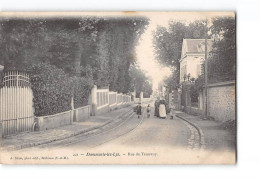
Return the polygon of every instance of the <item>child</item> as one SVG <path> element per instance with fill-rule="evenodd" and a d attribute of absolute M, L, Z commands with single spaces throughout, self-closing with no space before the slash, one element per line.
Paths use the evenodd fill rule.
<path fill-rule="evenodd" d="M 147 109 L 147 118 L 151 117 L 150 116 L 150 113 L 151 109 L 150 104 L 148 104 Z"/>
<path fill-rule="evenodd" d="M 139 119 L 139 115 L 140 117 L 142 114 L 142 109 L 140 101 L 137 106 L 137 110 L 136 111 Z"/>

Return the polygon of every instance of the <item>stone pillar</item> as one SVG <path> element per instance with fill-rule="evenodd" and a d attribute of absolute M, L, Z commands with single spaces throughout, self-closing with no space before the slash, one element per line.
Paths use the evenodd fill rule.
<path fill-rule="evenodd" d="M 92 114 L 91 112 L 92 116 L 95 116 L 97 111 L 97 87 L 98 86 L 94 85 L 91 91 L 91 100 Z"/>
<path fill-rule="evenodd" d="M 143 92 L 140 92 L 140 96 L 139 100 L 141 100 L 138 102 L 142 103 L 143 99 Z"/>

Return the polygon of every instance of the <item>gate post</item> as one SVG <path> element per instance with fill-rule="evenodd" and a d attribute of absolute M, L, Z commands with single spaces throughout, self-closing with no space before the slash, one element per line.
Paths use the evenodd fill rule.
<path fill-rule="evenodd" d="M 97 105 L 97 87 L 98 86 L 94 85 L 91 91 L 91 100 L 92 112 L 92 116 L 95 116 L 96 115 Z"/>

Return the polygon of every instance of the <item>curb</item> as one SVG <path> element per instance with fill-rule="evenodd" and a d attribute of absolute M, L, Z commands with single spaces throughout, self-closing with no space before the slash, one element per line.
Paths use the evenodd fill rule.
<path fill-rule="evenodd" d="M 50 143 L 56 141 L 62 140 L 75 136 L 92 131 L 103 127 L 111 123 L 114 120 L 110 120 L 105 123 L 101 125 L 79 131 L 73 133 L 68 135 L 65 135 L 51 139 L 47 140 L 45 140 L 37 142 L 28 143 L 19 145 L 12 147 L 8 147 L 4 148 L 4 147 L 1 149 L 2 151 L 19 150 L 26 148 L 28 148 L 41 145 Z"/>
<path fill-rule="evenodd" d="M 78 131 L 75 132 L 71 134 L 65 135 L 51 139 L 47 140 L 45 140 L 37 142 L 33 142 L 19 145 L 10 147 L 6 147 L 0 148 L 3 151 L 8 151 L 21 150 L 21 149 L 33 147 L 50 143 L 56 141 L 58 141 L 70 138 L 81 134 L 89 132 L 102 128 L 106 126 L 115 120 L 113 119 L 110 120 L 101 125 L 97 126 L 91 128 Z M 123 117 L 126 114 L 132 110 L 132 108 L 130 109 L 124 113 L 119 115 L 115 117 L 115 119 L 119 119 Z"/>
<path fill-rule="evenodd" d="M 176 117 L 177 117 L 185 121 L 197 129 L 199 133 L 200 137 L 200 139 L 201 149 L 205 149 L 206 148 L 205 145 L 206 147 L 205 143 L 205 139 L 203 131 L 198 126 L 192 122 L 188 120 L 183 117 L 182 117 L 177 114 L 176 113 Z"/>

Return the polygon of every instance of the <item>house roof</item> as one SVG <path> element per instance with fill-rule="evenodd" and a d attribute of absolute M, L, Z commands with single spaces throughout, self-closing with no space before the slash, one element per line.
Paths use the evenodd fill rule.
<path fill-rule="evenodd" d="M 183 39 L 182 52 L 182 57 L 186 55 L 188 53 L 203 53 L 201 54 L 205 53 L 205 39 Z M 213 41 L 210 39 L 208 39 L 207 44 L 208 44 L 207 48 L 208 46 L 208 50 L 209 52 L 212 48 Z"/>

